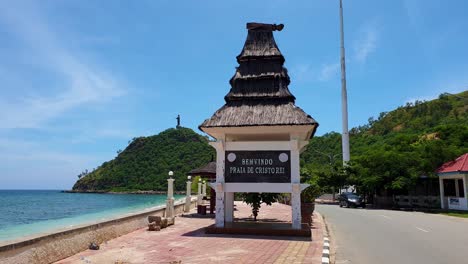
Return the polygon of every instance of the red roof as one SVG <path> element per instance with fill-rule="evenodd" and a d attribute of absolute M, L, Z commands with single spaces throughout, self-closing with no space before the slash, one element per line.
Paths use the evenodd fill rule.
<path fill-rule="evenodd" d="M 465 153 L 465 154 L 459 157 L 453 161 L 450 161 L 443 164 L 437 171 L 438 174 L 444 173 L 459 172 L 468 172 L 468 153 Z"/>

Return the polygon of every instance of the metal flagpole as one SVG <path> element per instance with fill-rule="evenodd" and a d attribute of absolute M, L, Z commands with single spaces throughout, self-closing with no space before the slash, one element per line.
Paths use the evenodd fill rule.
<path fill-rule="evenodd" d="M 345 58 L 344 38 L 343 21 L 343 13 L 342 0 L 340 0 L 340 34 L 341 40 L 340 38 L 341 61 L 341 79 L 342 89 L 341 93 L 342 101 L 342 140 L 343 164 L 345 165 L 349 162 L 350 158 L 349 136 L 348 127 L 347 93 L 346 86 L 346 81 Z"/>

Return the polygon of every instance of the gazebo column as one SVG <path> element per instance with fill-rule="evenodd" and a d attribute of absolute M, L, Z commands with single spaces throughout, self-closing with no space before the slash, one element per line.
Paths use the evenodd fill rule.
<path fill-rule="evenodd" d="M 224 174 L 225 152 L 225 142 L 223 139 L 219 139 L 215 142 L 208 143 L 216 149 L 217 156 L 216 163 L 217 161 L 216 168 L 216 182 L 215 184 L 216 190 L 215 221 L 215 227 L 224 227 L 225 219 L 225 196 L 224 187 L 225 181 Z"/>
<path fill-rule="evenodd" d="M 299 141 L 296 139 L 290 139 L 291 163 L 291 183 L 292 187 L 291 196 L 292 220 L 292 229 L 301 229 L 301 197 L 300 199 L 301 191 L 300 184 L 299 149 L 300 151 L 299 145 Z"/>
<path fill-rule="evenodd" d="M 443 178 L 441 177 L 439 177 L 440 192 L 441 206 L 442 209 L 446 209 L 444 202 L 445 200 L 444 195 L 445 197 L 444 191 Z"/>

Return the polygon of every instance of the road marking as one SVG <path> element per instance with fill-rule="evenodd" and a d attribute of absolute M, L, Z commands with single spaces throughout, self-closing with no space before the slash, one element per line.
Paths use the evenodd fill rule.
<path fill-rule="evenodd" d="M 417 227 L 414 227 L 417 229 L 423 232 L 427 232 L 426 233 L 430 231 Z"/>
<path fill-rule="evenodd" d="M 391 220 L 392 218 L 385 215 L 378 215 L 385 218 Z"/>

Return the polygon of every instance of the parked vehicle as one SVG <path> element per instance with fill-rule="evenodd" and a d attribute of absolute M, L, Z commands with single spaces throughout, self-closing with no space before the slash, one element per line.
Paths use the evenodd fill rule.
<path fill-rule="evenodd" d="M 338 196 L 339 206 L 341 207 L 345 206 L 346 207 L 360 207 L 365 208 L 365 204 L 364 199 L 360 196 L 354 193 L 343 193 Z"/>

